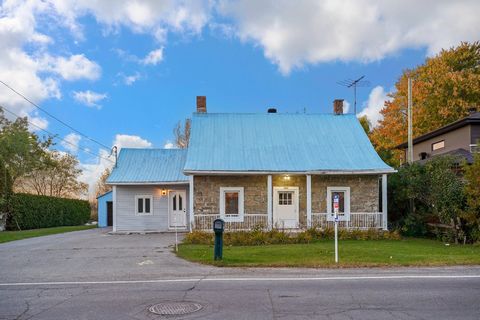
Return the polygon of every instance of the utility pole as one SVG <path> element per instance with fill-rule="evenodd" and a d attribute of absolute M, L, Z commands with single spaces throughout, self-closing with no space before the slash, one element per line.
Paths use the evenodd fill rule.
<path fill-rule="evenodd" d="M 408 142 L 407 157 L 407 161 L 410 165 L 413 161 L 413 150 L 412 129 L 412 80 L 409 76 L 408 79 L 408 108 L 407 112 L 408 132 Z"/>

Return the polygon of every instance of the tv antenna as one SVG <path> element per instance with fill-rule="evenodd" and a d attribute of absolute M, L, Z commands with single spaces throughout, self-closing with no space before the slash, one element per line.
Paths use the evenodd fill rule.
<path fill-rule="evenodd" d="M 370 82 L 366 80 L 364 80 L 365 76 L 365 75 L 362 76 L 354 80 L 350 79 L 350 78 L 345 80 L 339 81 L 338 80 L 337 84 L 344 86 L 348 88 L 352 88 L 353 86 L 354 94 L 354 112 L 355 116 L 357 114 L 356 110 L 357 100 L 357 87 L 366 87 L 370 86 Z"/>

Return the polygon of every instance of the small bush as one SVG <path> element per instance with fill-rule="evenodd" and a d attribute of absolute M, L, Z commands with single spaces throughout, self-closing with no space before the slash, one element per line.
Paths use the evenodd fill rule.
<path fill-rule="evenodd" d="M 184 243 L 193 244 L 207 244 L 209 245 L 214 243 L 214 234 L 200 231 L 194 231 L 186 234 L 183 241 Z"/>
<path fill-rule="evenodd" d="M 15 230 L 19 228 L 23 230 L 63 226 L 72 226 L 84 224 L 90 219 L 90 206 L 88 201 L 83 200 L 59 198 L 55 197 L 43 196 L 27 194 L 14 194 L 11 198 L 10 206 L 11 213 L 7 222 L 8 229 Z"/>
<path fill-rule="evenodd" d="M 251 246 L 260 245 L 283 244 L 305 244 L 321 240 L 334 240 L 334 230 L 331 228 L 322 229 L 318 228 L 311 228 L 304 231 L 298 232 L 288 232 L 281 230 L 275 229 L 268 231 L 255 230 L 251 231 L 246 231 L 226 232 L 224 235 L 224 245 L 231 246 Z M 339 229 L 339 239 L 344 240 L 400 240 L 402 235 L 397 231 L 390 232 L 372 229 L 366 230 L 352 229 L 348 230 L 344 229 Z M 214 236 L 211 232 L 195 231 L 186 235 L 183 242 L 187 244 L 202 244 L 211 245 L 214 241 Z"/>

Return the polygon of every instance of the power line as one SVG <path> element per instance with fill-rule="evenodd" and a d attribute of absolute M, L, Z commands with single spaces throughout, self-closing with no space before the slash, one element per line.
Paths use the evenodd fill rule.
<path fill-rule="evenodd" d="M 97 154 L 79 146 L 67 140 L 62 138 L 55 134 L 47 130 L 42 128 L 39 126 L 28 120 L 28 116 L 27 118 L 27 122 L 31 125 L 43 131 L 52 136 L 52 138 L 55 138 L 64 142 L 70 145 L 94 156 L 112 162 L 110 163 L 114 163 L 113 161 L 108 158 L 104 157 L 99 154 Z M 22 118 L 22 117 L 6 108 L 4 106 L 0 106 L 0 109 L 2 109 L 6 111 L 14 116 L 18 118 Z"/>
<path fill-rule="evenodd" d="M 29 99 L 21 93 L 16 90 L 6 83 L 4 81 L 0 80 L 1 85 L 2 84 L 13 92 L 21 97 L 26 101 L 46 114 L 64 125 L 82 136 L 87 139 L 109 150 L 112 148 L 90 137 L 69 125 L 65 122 L 50 113 L 44 109 L 34 102 Z"/>

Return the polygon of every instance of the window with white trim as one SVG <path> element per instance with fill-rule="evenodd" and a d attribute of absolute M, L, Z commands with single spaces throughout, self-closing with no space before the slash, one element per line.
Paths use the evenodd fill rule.
<path fill-rule="evenodd" d="M 350 213 L 350 187 L 327 187 L 327 213 L 330 215 L 334 213 L 334 209 L 335 203 L 334 199 L 338 197 L 339 202 L 338 203 L 338 216 L 348 216 Z"/>
<path fill-rule="evenodd" d="M 135 209 L 136 215 L 152 215 L 153 213 L 153 196 L 151 195 L 136 195 L 135 198 Z"/>
<path fill-rule="evenodd" d="M 220 187 L 220 217 L 227 222 L 243 222 L 244 218 L 244 187 Z"/>
<path fill-rule="evenodd" d="M 441 140 L 441 141 L 436 142 L 432 144 L 432 151 L 437 151 L 435 150 L 443 149 L 445 146 L 445 140 Z"/>

